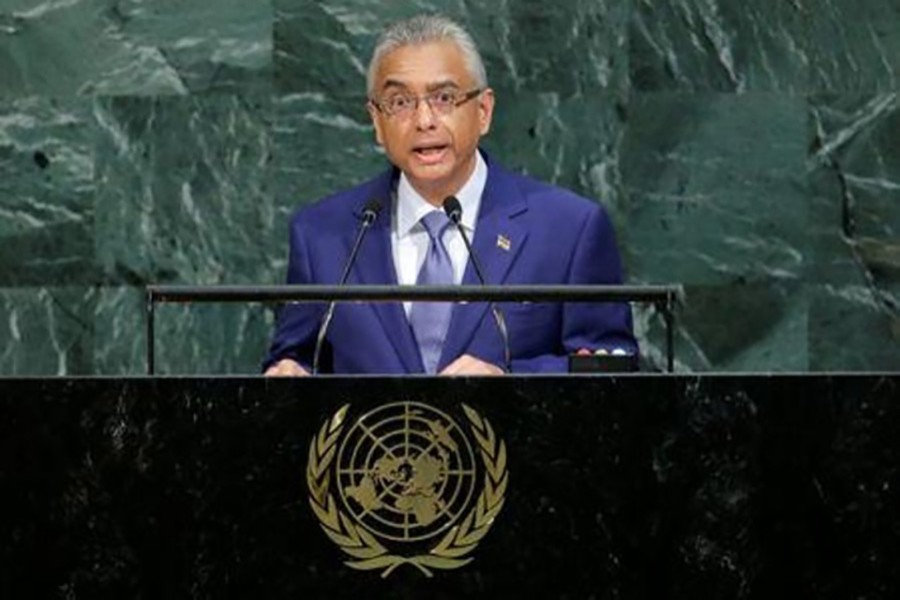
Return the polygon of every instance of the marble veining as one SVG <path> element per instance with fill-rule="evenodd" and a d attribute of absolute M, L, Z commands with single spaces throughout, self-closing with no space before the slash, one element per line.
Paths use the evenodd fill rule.
<path fill-rule="evenodd" d="M 551 181 L 604 204 L 614 220 L 629 282 L 683 284 L 676 348 L 679 371 L 893 370 L 900 361 L 898 195 L 900 188 L 898 77 L 900 70 L 900 7 L 895 0 L 763 0 L 747 3 L 718 0 L 582 0 L 550 4 L 533 0 L 428 0 L 411 4 L 347 0 L 6 0 L 0 7 L 0 298 L 5 305 L 8 335 L 0 337 L 0 374 L 143 372 L 142 287 L 149 283 L 277 283 L 284 279 L 288 217 L 296 207 L 363 180 L 385 167 L 365 110 L 365 64 L 382 24 L 421 11 L 443 11 L 469 27 L 481 47 L 499 106 L 484 147 L 506 166 Z M 159 350 L 169 373 L 254 373 L 266 344 L 272 314 L 269 308 L 219 306 L 166 313 Z M 661 368 L 664 344 L 662 322 L 651 307 L 634 307 L 646 369 Z"/>

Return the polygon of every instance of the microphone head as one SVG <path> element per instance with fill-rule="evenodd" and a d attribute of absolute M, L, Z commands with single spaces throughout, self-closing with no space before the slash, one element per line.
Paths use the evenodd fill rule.
<path fill-rule="evenodd" d="M 382 209 L 382 204 L 380 200 L 376 199 L 370 199 L 363 208 L 362 214 L 363 220 L 368 224 L 373 223 Z"/>
<path fill-rule="evenodd" d="M 454 224 L 459 224 L 461 219 L 462 209 L 460 202 L 455 196 L 449 196 L 442 202 L 442 207 L 445 213 Z"/>

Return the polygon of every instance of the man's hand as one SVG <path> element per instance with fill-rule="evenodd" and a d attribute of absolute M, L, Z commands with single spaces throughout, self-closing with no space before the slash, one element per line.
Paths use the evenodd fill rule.
<path fill-rule="evenodd" d="M 456 359 L 438 374 L 444 376 L 471 375 L 479 376 L 500 375 L 504 374 L 504 371 L 496 365 L 486 362 L 467 354 L 464 354 Z"/>
<path fill-rule="evenodd" d="M 268 377 L 291 377 L 308 376 L 311 374 L 293 359 L 282 359 L 270 367 L 265 371 L 264 375 Z"/>

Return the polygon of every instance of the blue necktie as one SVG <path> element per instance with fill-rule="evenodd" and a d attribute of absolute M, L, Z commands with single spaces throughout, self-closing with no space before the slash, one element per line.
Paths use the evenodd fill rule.
<path fill-rule="evenodd" d="M 448 329 L 453 303 L 441 302 L 417 302 L 412 304 L 409 318 L 420 352 L 426 372 L 432 374 L 436 373 L 444 338 Z M 454 283 L 454 278 L 452 262 L 441 238 L 451 222 L 443 211 L 431 211 L 420 220 L 430 236 L 430 241 L 425 260 L 418 274 L 417 285 L 449 285 Z"/>

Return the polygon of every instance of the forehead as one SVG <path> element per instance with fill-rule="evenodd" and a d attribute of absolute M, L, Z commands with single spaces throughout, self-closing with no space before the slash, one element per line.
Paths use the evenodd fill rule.
<path fill-rule="evenodd" d="M 378 66 L 374 83 L 376 90 L 391 86 L 401 86 L 411 89 L 425 89 L 436 84 L 452 83 L 462 87 L 473 85 L 473 79 L 467 68 L 464 54 L 453 41 L 440 41 L 399 47 L 386 55 Z"/>

